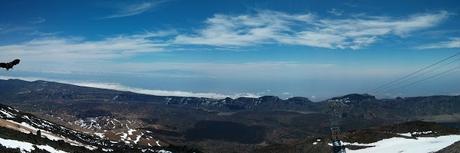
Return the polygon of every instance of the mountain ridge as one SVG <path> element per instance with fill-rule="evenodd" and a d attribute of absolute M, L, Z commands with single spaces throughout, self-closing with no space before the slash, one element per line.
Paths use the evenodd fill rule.
<path fill-rule="evenodd" d="M 332 114 L 330 106 L 334 104 L 340 107 L 338 126 L 344 131 L 389 125 L 417 120 L 435 122 L 454 127 L 460 127 L 460 96 L 427 96 L 386 99 L 379 99 L 367 94 L 351 94 L 335 97 L 319 102 L 313 102 L 304 97 L 295 97 L 284 99 L 274 96 L 263 96 L 256 98 L 245 97 L 216 99 L 208 98 L 146 95 L 131 92 L 92 88 L 45 81 L 0 80 L 0 103 L 6 104 L 79 131 L 87 132 L 105 139 L 125 143 L 132 143 L 149 141 L 155 145 L 155 141 L 144 139 L 152 136 L 160 145 L 197 146 L 205 152 L 221 152 L 226 149 L 230 152 L 252 152 L 255 148 L 277 144 L 287 144 L 329 135 L 330 121 Z M 236 133 L 222 134 L 229 130 L 238 131 L 242 133 L 255 133 L 250 140 Z"/>
<path fill-rule="evenodd" d="M 318 101 L 311 101 L 309 98 L 300 96 L 295 96 L 283 99 L 273 95 L 265 95 L 257 97 L 239 97 L 233 98 L 229 97 L 223 98 L 192 97 L 188 96 L 168 96 L 149 94 L 133 92 L 134 91 L 125 91 L 121 90 L 91 87 L 76 85 L 67 83 L 63 83 L 51 81 L 40 80 L 32 81 L 27 81 L 19 79 L 8 79 L 6 80 L 0 79 L 2 87 L 11 89 L 11 84 L 5 82 L 15 82 L 15 86 L 17 86 L 17 83 L 21 84 L 25 86 L 30 83 L 43 84 L 50 84 L 60 86 L 73 87 L 96 90 L 113 92 L 114 93 L 123 93 L 125 97 L 118 97 L 115 99 L 122 98 L 133 98 L 129 96 L 133 94 L 142 97 L 149 97 L 151 96 L 164 98 L 171 103 L 178 102 L 177 98 L 186 100 L 194 99 L 198 99 L 211 100 L 219 102 L 228 102 L 237 100 L 238 101 L 243 101 L 255 103 L 259 104 L 266 101 L 271 102 L 286 102 L 297 103 L 299 104 L 312 102 L 314 103 L 321 102 L 325 102 L 333 100 L 345 99 L 349 99 L 354 101 L 373 100 L 387 100 L 410 99 L 418 98 L 441 97 L 455 97 L 460 95 L 439 95 L 417 96 L 400 97 L 390 98 L 381 98 L 379 99 L 374 96 L 367 93 L 358 93 L 344 94 L 346 95 L 332 97 L 324 100 Z M 167 100 L 168 98 L 176 98 L 176 99 Z"/>

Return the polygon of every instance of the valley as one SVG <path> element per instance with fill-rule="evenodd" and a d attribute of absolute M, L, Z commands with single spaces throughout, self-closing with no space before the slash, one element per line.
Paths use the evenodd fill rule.
<path fill-rule="evenodd" d="M 329 102 L 337 102 L 343 106 L 344 111 L 341 115 L 340 126 L 344 132 L 348 131 L 378 127 L 419 120 L 455 127 L 460 121 L 456 116 L 460 111 L 460 96 L 442 96 L 414 97 L 391 99 L 377 99 L 371 95 L 361 94 L 352 94 L 334 98 L 321 102 L 312 102 L 306 98 L 298 97 L 283 99 L 272 96 L 265 96 L 258 98 L 215 99 L 207 98 L 158 96 L 111 90 L 91 88 L 44 81 L 0 80 L 0 102 L 13 107 L 33 114 L 40 118 L 62 125 L 67 128 L 88 134 L 95 138 L 115 143 L 120 143 L 130 146 L 159 147 L 172 146 L 186 146 L 205 152 L 255 152 L 269 148 L 281 148 L 320 138 L 325 142 L 329 140 L 330 117 Z M 327 150 L 327 145 L 319 148 Z M 450 134 L 457 133 L 451 130 Z"/>

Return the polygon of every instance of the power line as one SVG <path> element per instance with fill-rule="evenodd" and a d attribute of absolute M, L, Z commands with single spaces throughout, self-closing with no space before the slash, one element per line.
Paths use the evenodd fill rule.
<path fill-rule="evenodd" d="M 443 65 L 438 65 L 434 67 L 431 68 L 433 68 L 432 71 L 425 71 L 420 73 L 419 75 L 411 77 L 410 79 L 414 79 L 414 80 L 420 77 L 422 77 L 421 80 L 426 80 L 423 77 L 431 72 L 435 73 L 439 70 L 441 70 L 440 68 L 451 64 L 455 62 L 460 61 L 460 58 L 456 58 L 458 59 L 455 59 L 447 63 L 441 64 Z M 382 88 L 381 91 L 384 92 L 393 88 L 397 88 L 401 86 L 400 84 L 394 84 L 396 85 L 385 87 L 387 88 Z M 406 79 L 404 79 L 409 81 L 411 80 L 407 80 L 410 78 Z M 401 84 L 405 83 L 403 82 L 401 82 Z M 430 77 L 429 75 L 428 77 Z M 415 82 L 417 82 L 416 80 Z M 405 85 L 403 85 L 401 85 L 403 86 Z"/>
<path fill-rule="evenodd" d="M 431 79 L 435 79 L 448 74 L 455 71 L 456 70 L 460 68 L 460 66 L 456 66 L 456 67 L 449 69 L 437 74 L 435 74 L 423 79 L 415 81 L 411 83 L 401 86 L 400 87 L 395 89 L 396 90 L 406 88 L 417 84 L 424 81 Z"/>
<path fill-rule="evenodd" d="M 421 72 L 429 69 L 435 66 L 459 55 L 460 55 L 460 52 L 459 52 L 447 57 L 442 59 L 434 63 L 422 68 L 415 71 L 411 73 L 397 79 L 393 80 L 378 87 L 370 91 L 378 91 L 378 90 L 386 87 L 401 81 L 413 76 Z"/>
<path fill-rule="evenodd" d="M 383 88 L 387 88 L 385 87 L 390 86 L 396 83 L 411 77 L 421 72 L 429 69 L 437 65 L 446 61 L 459 55 L 460 55 L 460 52 L 458 52 L 452 55 L 442 59 L 434 63 L 417 70 L 411 73 L 396 79 L 381 85 L 369 91 L 376 91 L 376 92 Z"/>

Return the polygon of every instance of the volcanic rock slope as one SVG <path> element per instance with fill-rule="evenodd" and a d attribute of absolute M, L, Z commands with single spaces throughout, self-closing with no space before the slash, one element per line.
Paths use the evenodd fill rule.
<path fill-rule="evenodd" d="M 419 120 L 439 123 L 451 127 L 460 127 L 460 96 L 439 96 L 413 97 L 390 99 L 377 99 L 373 96 L 365 94 L 352 94 L 333 98 L 319 102 L 313 102 L 303 97 L 295 97 L 287 99 L 281 99 L 275 96 L 265 96 L 257 98 L 246 98 L 248 97 L 218 99 L 193 97 L 155 96 L 129 92 L 92 88 L 44 81 L 0 80 L 0 102 L 31 113 L 39 117 L 80 132 L 84 132 L 104 140 L 133 145 L 158 147 L 163 146 L 193 146 L 205 152 L 249 152 L 269 146 L 287 144 L 293 144 L 329 135 L 331 111 L 330 107 L 333 102 L 341 108 L 339 124 L 343 131 L 390 125 L 410 121 Z"/>
<path fill-rule="evenodd" d="M 3 105 L 0 104 L 0 152 L 4 153 L 13 152 L 49 152 L 54 153 L 77 152 L 93 152 L 97 153 L 102 152 L 142 152 L 161 153 L 184 152 L 199 152 L 198 150 L 188 149 L 184 147 L 177 147 L 173 146 L 163 147 L 160 146 L 150 147 L 134 145 L 129 145 L 104 139 L 85 133 L 83 133 L 37 117 L 31 114 L 22 112 L 9 106 Z"/>

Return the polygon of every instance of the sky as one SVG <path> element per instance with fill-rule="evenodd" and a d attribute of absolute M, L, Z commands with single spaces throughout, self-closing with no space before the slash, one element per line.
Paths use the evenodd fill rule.
<path fill-rule="evenodd" d="M 273 95 L 285 98 L 296 96 L 304 96 L 316 101 L 351 93 L 368 93 L 382 98 L 399 96 L 450 95 L 460 95 L 460 73 L 457 68 L 460 64 L 460 57 L 455 55 L 460 49 L 460 2 L 455 0 L 435 1 L 392 1 L 338 0 L 334 1 L 280 0 L 162 0 L 120 1 L 51 0 L 29 1 L 18 0 L 14 1 L 0 0 L 0 61 L 9 61 L 20 57 L 21 63 L 11 71 L 0 71 L 0 79 L 17 78 L 27 80 L 46 80 L 95 87 L 124 90 L 157 95 L 192 96 L 218 98 L 228 97 Z M 446 61 L 408 78 L 390 84 L 395 80 L 453 55 Z"/>

